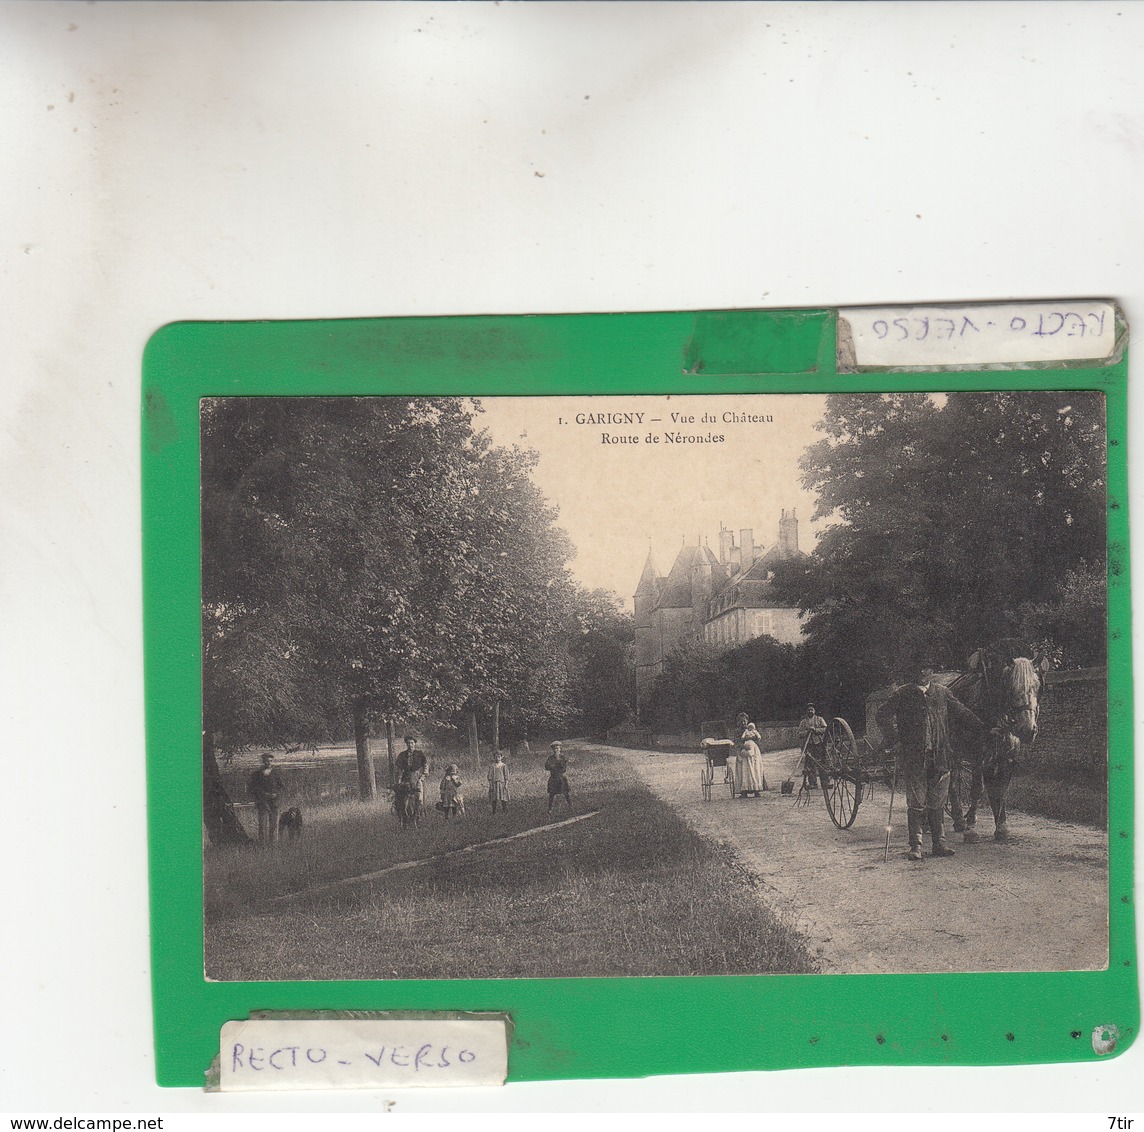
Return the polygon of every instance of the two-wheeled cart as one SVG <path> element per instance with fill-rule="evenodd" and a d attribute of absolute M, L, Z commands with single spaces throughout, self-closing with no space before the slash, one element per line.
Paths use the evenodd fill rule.
<path fill-rule="evenodd" d="M 893 788 L 895 780 L 895 766 L 891 755 L 884 751 L 874 751 L 867 741 L 857 741 L 848 722 L 839 716 L 829 720 L 820 744 L 813 744 L 813 732 L 807 734 L 803 747 L 803 776 L 798 801 L 808 803 L 815 789 L 821 789 L 830 818 L 839 829 L 849 829 L 855 821 L 859 807 L 874 783 L 881 783 Z"/>

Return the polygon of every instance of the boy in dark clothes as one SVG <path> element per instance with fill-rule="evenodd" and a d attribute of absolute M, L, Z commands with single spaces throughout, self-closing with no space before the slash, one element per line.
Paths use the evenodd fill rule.
<path fill-rule="evenodd" d="M 570 795 L 570 789 L 567 777 L 567 762 L 562 752 L 562 744 L 558 741 L 551 744 L 551 753 L 546 761 L 544 769 L 548 772 L 549 776 L 547 784 L 548 802 L 547 812 L 551 813 L 555 799 L 558 795 L 562 795 L 569 809 L 571 808 Z"/>
<path fill-rule="evenodd" d="M 261 843 L 275 844 L 278 839 L 279 813 L 279 799 L 284 790 L 284 785 L 281 773 L 273 766 L 273 754 L 266 751 L 262 756 L 262 766 L 251 774 L 247 791 L 257 807 L 259 830 L 259 839 Z"/>

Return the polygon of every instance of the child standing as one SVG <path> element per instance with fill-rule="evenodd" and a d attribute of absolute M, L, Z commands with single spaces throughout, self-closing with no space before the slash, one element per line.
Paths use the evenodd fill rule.
<path fill-rule="evenodd" d="M 571 809 L 570 788 L 567 776 L 568 763 L 562 751 L 562 745 L 558 740 L 550 745 L 551 752 L 545 763 L 545 769 L 549 775 L 547 784 L 548 804 L 547 812 L 551 813 L 556 796 L 563 796 L 568 808 Z"/>
<path fill-rule="evenodd" d="M 465 812 L 461 781 L 457 764 L 449 764 L 446 768 L 445 773 L 440 785 L 441 807 L 446 821 L 452 816 L 463 816 Z"/>
<path fill-rule="evenodd" d="M 504 760 L 503 752 L 497 751 L 495 760 L 488 772 L 489 797 L 494 815 L 497 811 L 498 802 L 502 809 L 506 811 L 509 798 L 507 767 Z"/>

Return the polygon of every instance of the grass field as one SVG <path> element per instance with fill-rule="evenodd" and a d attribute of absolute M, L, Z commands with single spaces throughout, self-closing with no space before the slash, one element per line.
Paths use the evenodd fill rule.
<path fill-rule="evenodd" d="M 1025 769 L 1014 775 L 1007 799 L 1007 808 L 1064 821 L 1085 824 L 1104 829 L 1107 825 L 1107 784 L 1084 772 L 1070 774 L 1054 773 L 1051 768 Z M 979 813 L 986 814 L 990 813 L 988 803 L 984 798 L 979 805 Z"/>
<path fill-rule="evenodd" d="M 306 890 L 404 861 L 429 857 L 567 818 L 563 801 L 547 816 L 542 753 L 510 763 L 512 799 L 508 813 L 491 815 L 481 777 L 469 773 L 466 786 L 467 817 L 447 824 L 431 809 L 418 829 L 402 832 L 391 810 L 344 801 L 308 809 L 305 837 L 274 849 L 207 850 L 205 864 L 207 977 L 227 980 L 540 977 L 814 972 L 816 965 L 801 936 L 762 904 L 751 877 L 719 849 L 692 833 L 669 808 L 652 797 L 617 760 L 571 748 L 572 816 L 598 810 L 597 815 L 575 824 L 455 855 L 368 881 L 306 896 Z"/>

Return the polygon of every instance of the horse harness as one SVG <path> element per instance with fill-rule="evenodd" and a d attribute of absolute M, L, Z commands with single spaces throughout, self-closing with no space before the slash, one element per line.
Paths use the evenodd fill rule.
<path fill-rule="evenodd" d="M 984 703 L 990 706 L 983 714 L 991 715 L 990 740 L 984 759 L 984 768 L 987 774 L 996 774 L 1018 765 L 1025 744 L 1017 732 L 1018 724 L 1017 713 L 1029 712 L 1034 720 L 1034 731 L 1027 743 L 1031 749 L 1036 737 L 1035 722 L 1040 709 L 1037 694 L 1043 687 L 1043 679 L 1038 673 L 1035 691 L 1031 684 L 1022 690 L 1005 689 L 1003 682 L 1018 658 L 998 651 L 996 645 L 979 650 L 970 659 L 971 671 L 960 676 L 949 687 L 955 692 L 975 678 L 983 682 Z M 1035 667 L 1034 661 L 1022 658 Z"/>

